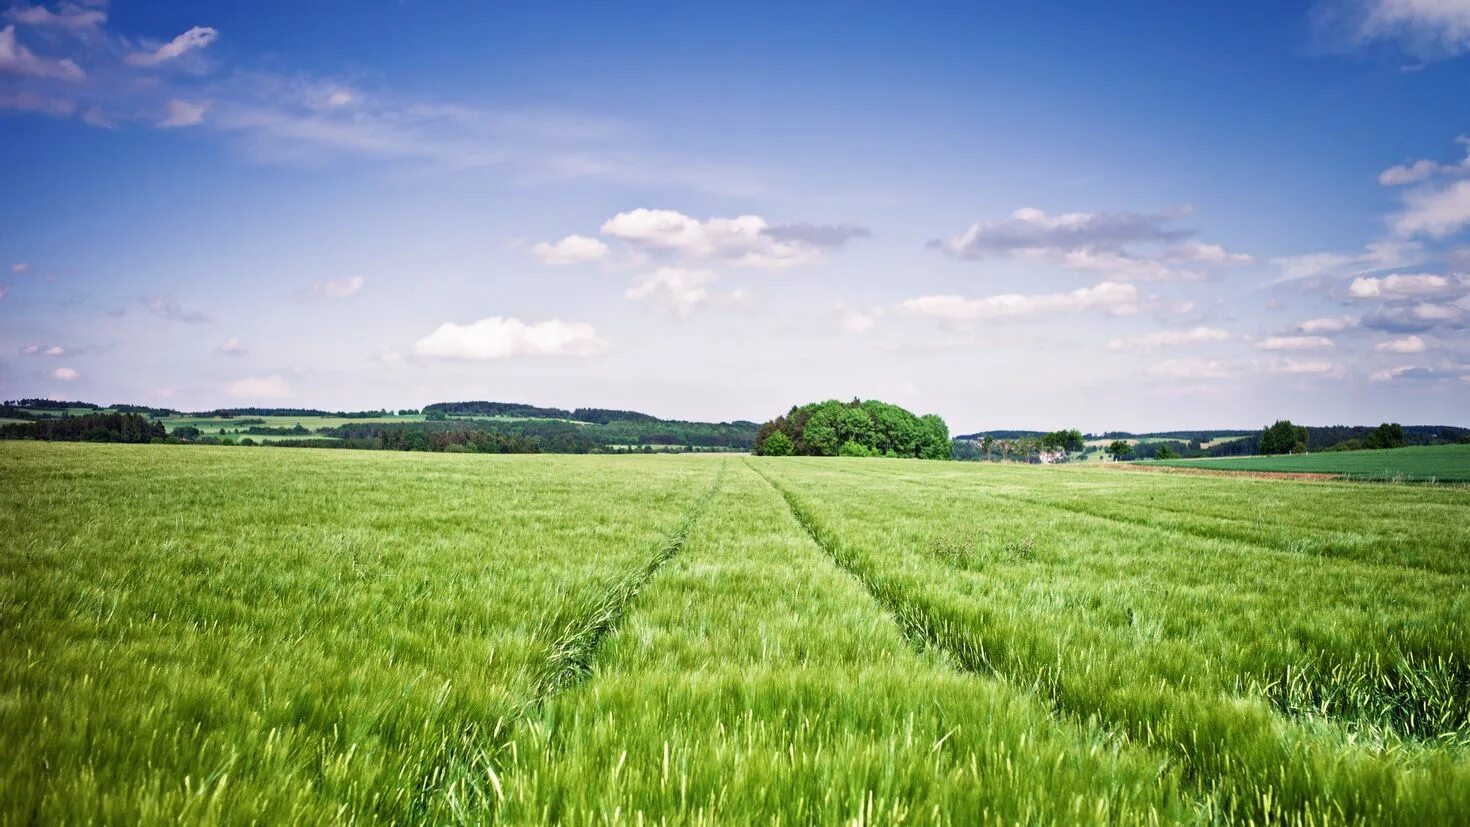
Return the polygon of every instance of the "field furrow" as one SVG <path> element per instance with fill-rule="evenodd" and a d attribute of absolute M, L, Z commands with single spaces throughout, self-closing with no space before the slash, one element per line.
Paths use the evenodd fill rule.
<path fill-rule="evenodd" d="M 1247 557 L 1227 543 L 1176 542 L 1075 520 L 995 497 L 985 488 L 884 482 L 867 473 L 839 479 L 845 469 L 797 460 L 763 464 L 822 542 L 872 587 L 929 627 L 950 651 L 1037 691 L 1076 720 L 1096 719 L 1181 759 L 1195 788 L 1213 792 L 1229 818 L 1277 818 L 1305 822 L 1329 818 L 1417 823 L 1465 812 L 1459 791 L 1470 772 L 1463 751 L 1439 748 L 1436 734 L 1458 739 L 1464 731 L 1463 614 L 1440 614 L 1436 600 L 1464 601 L 1463 583 L 1423 599 L 1423 575 L 1386 583 L 1337 570 L 1361 565 L 1322 560 L 1310 565 L 1289 555 Z M 1277 681 L 1275 669 L 1322 661 L 1324 654 L 1347 687 L 1326 687 L 1333 702 L 1316 711 L 1297 703 L 1295 719 L 1280 714 L 1264 684 Z M 1412 649 L 1412 628 L 1425 615 L 1441 617 L 1436 639 L 1418 638 L 1439 660 Z M 1415 741 L 1413 718 L 1431 712 L 1441 716 L 1428 741 Z M 1322 597 L 1328 593 L 1349 599 L 1349 611 Z M 1397 629 L 1386 611 L 1400 613 L 1406 625 Z M 1362 668 L 1376 665 L 1389 674 L 1361 674 Z"/>
<path fill-rule="evenodd" d="M 1163 756 L 1083 723 L 1059 722 L 1040 703 L 1000 682 L 955 668 L 950 658 L 932 647 L 916 652 L 884 609 L 812 542 L 775 490 L 744 464 L 738 465 L 681 552 L 654 580 L 597 658 L 595 678 L 555 696 L 528 737 L 521 739 L 502 817 L 508 823 L 982 823 L 1171 822 L 1200 816 L 1196 802 L 1178 791 L 1174 770 Z"/>

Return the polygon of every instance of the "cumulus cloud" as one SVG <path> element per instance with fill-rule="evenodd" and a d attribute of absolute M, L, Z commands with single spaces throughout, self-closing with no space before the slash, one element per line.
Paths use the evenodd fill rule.
<path fill-rule="evenodd" d="M 790 225 L 771 227 L 763 217 L 755 215 L 700 220 L 674 210 L 637 208 L 614 216 L 601 226 L 601 234 L 619 240 L 644 253 L 685 262 L 726 262 L 734 265 L 770 269 L 779 269 L 822 260 L 824 247 L 840 246 L 832 241 L 838 236 L 856 237 L 853 229 L 815 228 L 808 225 Z"/>
<path fill-rule="evenodd" d="M 1354 298 L 1371 298 L 1392 299 L 1411 298 L 1429 295 L 1443 294 L 1454 286 L 1454 282 L 1444 276 L 1432 274 L 1396 274 L 1379 278 L 1371 277 L 1355 278 L 1348 288 L 1348 295 Z"/>
<path fill-rule="evenodd" d="M 168 320 L 186 323 L 202 323 L 210 321 L 209 317 L 200 311 L 184 309 L 171 295 L 159 295 L 145 300 L 145 304 L 149 311 L 155 315 Z"/>
<path fill-rule="evenodd" d="M 1350 254 L 1322 252 L 1296 256 L 1275 258 L 1271 260 L 1279 269 L 1280 275 L 1273 283 L 1280 283 L 1329 276 L 1354 276 L 1413 265 L 1422 261 L 1423 246 L 1420 242 L 1392 240 L 1368 243 L 1361 252 Z"/>
<path fill-rule="evenodd" d="M 1197 269 L 1179 268 L 1174 265 L 1210 266 L 1254 263 L 1252 256 L 1228 252 L 1219 245 L 1184 241 L 1195 232 L 1170 226 L 1188 211 L 1151 214 L 1120 212 L 1048 214 L 1040 209 L 1024 208 L 999 221 L 974 223 L 965 233 L 946 241 L 931 241 L 930 245 L 954 257 L 968 260 L 1005 256 L 1054 264 L 1070 270 L 1099 275 L 1111 281 L 1194 280 L 1205 276 Z M 1128 248 L 1137 245 L 1169 244 L 1168 248 L 1144 255 Z"/>
<path fill-rule="evenodd" d="M 1427 188 L 1411 191 L 1404 196 L 1405 207 L 1394 219 L 1392 223 L 1395 232 L 1404 237 L 1421 236 L 1440 238 L 1453 234 L 1470 223 L 1470 180 L 1459 180 L 1440 188 Z"/>
<path fill-rule="evenodd" d="M 1107 343 L 1110 350 L 1136 350 L 1151 352 L 1157 349 L 1198 345 L 1229 341 L 1235 338 L 1233 334 L 1225 330 L 1203 326 L 1197 326 L 1187 330 L 1166 330 L 1135 337 L 1113 339 Z"/>
<path fill-rule="evenodd" d="M 30 263 L 24 262 L 20 262 L 11 265 L 10 271 L 15 274 L 22 274 L 30 271 L 32 267 Z"/>
<path fill-rule="evenodd" d="M 313 287 L 313 292 L 318 295 L 333 299 L 343 299 L 352 297 L 359 293 L 365 284 L 365 279 L 361 276 L 356 275 L 348 277 L 318 282 Z"/>
<path fill-rule="evenodd" d="M 465 325 L 447 322 L 413 345 L 413 354 L 423 357 L 458 360 L 482 361 L 521 356 L 591 356 L 606 352 L 609 344 L 598 336 L 592 325 L 555 320 L 530 323 L 514 318 L 493 316 Z"/>
<path fill-rule="evenodd" d="M 62 2 L 54 12 L 43 6 L 17 6 L 6 11 L 3 15 L 8 19 L 22 25 L 62 30 L 74 34 L 83 34 L 94 31 L 107 21 L 106 12 L 98 8 L 89 8 L 68 2 Z"/>
<path fill-rule="evenodd" d="M 590 262 L 604 258 L 609 252 L 609 246 L 597 239 L 574 234 L 554 243 L 541 242 L 534 245 L 531 249 L 532 254 L 544 263 L 551 265 L 566 265 Z"/>
<path fill-rule="evenodd" d="M 34 356 L 57 357 L 68 355 L 70 352 L 65 347 L 58 345 L 31 344 L 20 348 L 20 354 L 24 356 Z"/>
<path fill-rule="evenodd" d="M 765 235 L 779 242 L 797 242 L 822 247 L 840 247 L 852 240 L 873 237 L 869 228 L 853 224 L 823 225 L 803 223 L 792 224 L 769 226 L 764 231 Z"/>
<path fill-rule="evenodd" d="M 1375 345 L 1375 351 L 1402 354 L 1409 354 L 1422 352 L 1427 348 L 1423 339 L 1415 335 L 1411 335 L 1406 337 L 1384 341 Z"/>
<path fill-rule="evenodd" d="M 170 99 L 166 105 L 166 115 L 157 123 L 160 128 L 178 128 L 199 125 L 202 121 L 211 104 L 207 101 L 191 101 L 180 99 Z"/>
<path fill-rule="evenodd" d="M 79 378 L 80 374 L 74 369 L 67 367 L 58 367 L 51 372 L 51 377 L 56 380 L 61 381 L 73 381 Z"/>
<path fill-rule="evenodd" d="M 1246 265 L 1255 263 L 1255 258 L 1247 254 L 1231 253 L 1220 245 L 1196 242 L 1189 242 L 1169 248 L 1165 253 L 1166 260 L 1177 262 L 1196 262 L 1222 265 L 1229 264 Z"/>
<path fill-rule="evenodd" d="M 1369 377 L 1371 381 L 1380 382 L 1403 380 L 1437 381 L 1457 378 L 1468 381 L 1470 367 L 1448 365 L 1439 367 L 1416 365 L 1404 365 L 1372 372 Z"/>
<path fill-rule="evenodd" d="M 1326 361 L 1297 360 L 1288 358 L 1274 358 L 1262 360 L 1228 361 L 1189 358 L 1185 359 L 1170 359 L 1149 368 L 1148 373 L 1158 377 L 1177 380 L 1191 380 L 1236 378 L 1252 374 L 1292 375 L 1326 377 L 1340 377 L 1345 373 L 1340 365 Z"/>
<path fill-rule="evenodd" d="M 1172 215 L 1147 215 L 1129 212 L 1095 213 L 1074 212 L 1051 216 L 1036 208 L 1024 208 L 1014 211 L 1009 218 L 996 222 L 983 222 L 972 225 L 965 233 L 946 242 L 937 241 L 932 243 L 948 253 L 962 258 L 975 258 L 1024 250 L 1072 250 L 1115 247 L 1132 242 L 1179 240 L 1192 235 L 1192 231 L 1173 229 L 1165 226 L 1177 217 Z"/>
<path fill-rule="evenodd" d="M 0 31 L 0 73 L 9 73 L 36 78 L 72 81 L 80 81 L 86 77 L 86 73 L 70 58 L 56 60 L 38 56 L 18 41 L 16 34 L 16 27 L 12 24 Z"/>
<path fill-rule="evenodd" d="M 1256 348 L 1264 350 L 1295 350 L 1329 348 L 1334 347 L 1334 342 L 1330 339 L 1320 336 L 1272 336 L 1264 339 L 1257 343 Z"/>
<path fill-rule="evenodd" d="M 640 277 L 634 285 L 624 293 L 628 299 L 651 301 L 678 317 L 686 317 L 711 298 L 709 286 L 716 278 L 716 274 L 707 270 L 696 270 L 674 267 L 665 267 Z"/>
<path fill-rule="evenodd" d="M 1446 302 L 1418 302 L 1410 304 L 1404 303 L 1381 308 L 1363 317 L 1362 324 L 1366 328 L 1393 333 L 1404 333 L 1423 332 L 1439 327 L 1457 328 L 1463 326 L 1467 311 L 1456 303 Z"/>
<path fill-rule="evenodd" d="M 215 350 L 222 354 L 233 356 L 238 356 L 249 352 L 237 337 L 231 336 L 216 345 Z"/>
<path fill-rule="evenodd" d="M 1234 375 L 1234 369 L 1226 363 L 1216 360 L 1192 359 L 1170 359 L 1150 367 L 1147 371 L 1150 375 L 1163 378 L 1183 380 L 1216 379 L 1228 378 Z"/>
<path fill-rule="evenodd" d="M 881 314 L 882 310 L 866 310 L 845 304 L 839 304 L 836 309 L 838 325 L 846 332 L 852 334 L 858 334 L 865 333 L 876 325 L 878 318 Z"/>
<path fill-rule="evenodd" d="M 1302 333 L 1313 334 L 1341 332 L 1359 326 L 1360 320 L 1355 316 L 1342 316 L 1340 317 L 1327 317 L 1308 320 L 1298 325 L 1298 331 Z"/>
<path fill-rule="evenodd" d="M 232 398 L 246 400 L 259 400 L 289 398 L 293 393 L 285 380 L 278 374 L 264 377 L 247 377 L 229 382 L 225 388 L 226 394 Z"/>
<path fill-rule="evenodd" d="M 1345 27 L 1347 35 L 1358 44 L 1374 42 L 1392 42 L 1408 53 L 1424 60 L 1443 58 L 1470 51 L 1470 5 L 1461 0 L 1333 0 L 1318 6 L 1319 20 L 1329 26 Z"/>
<path fill-rule="evenodd" d="M 1125 315 L 1139 312 L 1139 294 L 1135 285 L 1110 282 L 1104 282 L 1093 286 L 1063 293 L 1043 294 L 1004 294 L 978 299 L 972 299 L 954 295 L 930 295 L 913 298 L 900 303 L 900 309 L 910 314 L 954 322 L 972 322 L 1026 317 L 1042 314 L 1052 315 L 1087 310 L 1096 310 L 1112 315 Z"/>
<path fill-rule="evenodd" d="M 156 66 L 175 60 L 189 52 L 205 48 L 219 36 L 217 30 L 207 27 L 195 26 L 177 36 L 169 42 L 150 52 L 136 52 L 127 56 L 126 62 L 135 66 L 145 67 Z"/>

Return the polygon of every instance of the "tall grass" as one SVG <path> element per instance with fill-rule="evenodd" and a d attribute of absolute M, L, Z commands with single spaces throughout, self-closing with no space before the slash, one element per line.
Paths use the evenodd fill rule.
<path fill-rule="evenodd" d="M 0 823 L 426 823 L 1449 824 L 1470 822 L 1469 490 L 899 461 L 790 458 L 466 456 L 230 448 L 0 443 L 0 756 Z"/>
<path fill-rule="evenodd" d="M 1337 820 L 1410 823 L 1460 821 L 1470 809 L 1470 765 L 1464 753 L 1468 600 L 1463 577 L 1282 552 L 1130 525 L 1017 501 L 1003 492 L 1030 487 L 1038 500 L 1080 478 L 1026 469 L 957 469 L 931 475 L 914 464 L 758 460 L 832 556 L 863 578 L 874 596 L 929 630 L 936 643 L 974 668 L 992 672 L 1044 699 L 1071 720 L 1096 720 L 1177 757 L 1193 788 L 1209 794 L 1228 818 L 1313 823 Z M 1022 538 L 1035 538 L 1033 555 L 983 554 L 983 566 L 961 567 L 931 551 L 935 538 L 954 535 L 997 551 Z M 1311 690 L 1299 678 L 1283 691 L 1278 678 L 1292 666 L 1309 669 Z M 1189 499 L 1189 481 L 1176 481 L 1175 499 Z M 1294 496 L 1279 483 L 1262 493 Z"/>

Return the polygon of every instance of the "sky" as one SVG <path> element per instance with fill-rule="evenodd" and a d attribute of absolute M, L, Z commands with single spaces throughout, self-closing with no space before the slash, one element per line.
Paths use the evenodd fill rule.
<path fill-rule="evenodd" d="M 635 409 L 670 418 L 760 421 L 817 398 L 877 398 L 945 417 L 953 430 L 1078 427 L 1086 431 L 1258 427 L 1282 417 L 1309 424 L 1470 424 L 1470 0 L 1325 0 L 1296 3 L 448 3 L 24 2 L 0 6 L 0 394 L 200 409 L 247 406 L 394 409 L 471 399 Z"/>

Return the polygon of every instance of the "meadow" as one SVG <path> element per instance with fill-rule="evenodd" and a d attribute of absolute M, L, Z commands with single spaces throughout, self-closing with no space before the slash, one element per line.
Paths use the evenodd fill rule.
<path fill-rule="evenodd" d="M 1156 464 L 1217 470 L 1294 473 L 1320 473 L 1369 480 L 1470 482 L 1470 444 L 1407 447 L 1387 449 L 1184 460 L 1162 460 Z"/>
<path fill-rule="evenodd" d="M 704 455 L 512 456 L 0 442 L 0 755 L 0 823 L 407 823 L 1470 824 L 1470 488 L 1141 473 L 1116 467 Z"/>

